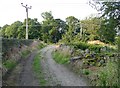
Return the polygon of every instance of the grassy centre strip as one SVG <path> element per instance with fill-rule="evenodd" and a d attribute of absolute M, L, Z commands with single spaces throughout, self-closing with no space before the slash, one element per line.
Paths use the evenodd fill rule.
<path fill-rule="evenodd" d="M 39 79 L 40 86 L 45 86 L 46 82 L 45 77 L 44 79 L 44 74 L 43 74 L 40 62 L 41 60 L 41 56 L 39 52 L 35 57 L 33 63 L 33 69 L 35 73 L 37 78 Z"/>

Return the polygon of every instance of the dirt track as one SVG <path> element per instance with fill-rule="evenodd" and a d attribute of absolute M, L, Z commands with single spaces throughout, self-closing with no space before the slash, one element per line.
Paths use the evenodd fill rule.
<path fill-rule="evenodd" d="M 83 81 L 83 78 L 77 76 L 72 72 L 69 70 L 64 66 L 56 63 L 52 58 L 51 52 L 55 49 L 55 46 L 48 46 L 41 50 L 43 58 L 41 62 L 43 70 L 45 74 L 46 78 L 46 80 L 50 80 L 49 81 L 48 85 L 57 86 L 55 85 L 68 86 L 85 86 L 87 85 L 85 81 L 84 79 Z"/>
<path fill-rule="evenodd" d="M 51 54 L 52 52 L 55 48 L 55 46 L 51 46 L 53 45 L 49 46 L 48 46 L 42 49 L 41 52 L 42 58 L 40 64 L 41 62 L 42 70 L 43 74 L 44 72 L 45 80 L 47 81 L 46 86 L 86 86 L 87 84 L 85 80 L 83 78 L 79 77 L 63 65 L 57 64 L 53 59 Z M 37 51 L 35 51 L 31 53 L 29 57 L 25 60 L 24 60 L 17 66 L 16 67 L 12 73 L 7 80 L 7 83 L 11 85 L 9 86 L 40 86 L 39 83 L 39 79 L 37 79 L 32 68 L 33 64 L 34 57 L 37 53 Z"/>
<path fill-rule="evenodd" d="M 22 86 L 39 86 L 38 79 L 35 78 L 35 76 L 32 65 L 33 63 L 34 57 L 36 54 L 36 52 L 35 52 L 31 53 L 31 55 L 27 58 L 29 59 L 24 62 L 23 63 L 23 68 L 19 78 L 19 84 L 17 85 Z"/>

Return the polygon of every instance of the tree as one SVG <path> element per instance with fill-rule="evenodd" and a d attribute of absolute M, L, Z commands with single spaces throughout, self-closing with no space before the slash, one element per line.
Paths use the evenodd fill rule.
<path fill-rule="evenodd" d="M 48 21 L 53 20 L 52 12 L 50 11 L 48 12 L 44 12 L 40 15 L 44 18 L 44 20 Z"/>
<path fill-rule="evenodd" d="M 42 32 L 41 30 L 42 34 L 42 38 L 44 42 L 48 42 L 55 43 L 59 41 L 62 37 L 63 32 L 64 33 L 66 26 L 65 22 L 63 20 L 59 19 L 54 19 L 54 17 L 53 17 L 51 12 L 44 12 L 41 14 L 44 19 L 44 21 L 43 19 L 41 26 L 42 24 Z"/>
<path fill-rule="evenodd" d="M 69 43 L 73 41 L 75 37 L 80 31 L 80 23 L 78 19 L 73 16 L 70 16 L 66 18 L 66 23 L 68 26 L 68 30 L 63 36 L 63 41 L 67 43 Z"/>
<path fill-rule="evenodd" d="M 8 27 L 7 27 L 5 31 L 5 35 L 9 38 L 17 38 L 18 32 L 19 27 L 22 26 L 22 22 L 18 21 L 15 22 Z"/>
<path fill-rule="evenodd" d="M 6 28 L 10 25 L 7 24 L 5 25 L 1 28 L 1 33 L 3 38 L 4 36 L 4 38 L 8 36 L 5 35 L 5 32 Z"/>
<path fill-rule="evenodd" d="M 49 32 L 52 28 L 53 26 L 53 22 L 54 20 L 51 12 L 44 12 L 40 15 L 45 19 L 43 20 L 41 26 L 42 24 L 42 31 L 41 29 L 42 35 L 42 40 L 45 42 L 49 42 L 50 38 Z"/>
<path fill-rule="evenodd" d="M 95 7 L 97 7 L 98 4 L 100 8 L 98 8 L 98 12 L 99 10 L 101 12 L 101 16 L 104 20 L 103 19 L 101 26 L 100 31 L 99 35 L 100 33 L 101 39 L 103 39 L 105 41 L 113 43 L 115 39 L 116 33 L 120 31 L 120 1 L 116 0 L 116 2 L 96 2 L 96 0 L 94 0 L 95 4 L 91 4 Z"/>
<path fill-rule="evenodd" d="M 38 22 L 36 18 L 33 19 L 29 18 L 28 19 L 28 35 L 29 39 L 41 39 L 41 26 L 39 22 Z M 18 29 L 18 38 L 21 39 L 25 38 L 26 30 L 26 19 L 25 19 L 22 26 Z"/>
<path fill-rule="evenodd" d="M 86 20 L 81 20 L 81 23 L 82 27 L 84 34 L 83 32 L 82 40 L 86 40 L 84 41 L 89 40 L 95 40 L 99 39 L 99 33 L 98 32 L 100 28 L 101 22 L 102 19 L 101 19 L 97 17 L 90 17 L 88 18 L 84 19 Z"/>
<path fill-rule="evenodd" d="M 29 38 L 32 39 L 41 39 L 41 25 L 37 20 L 35 17 L 34 19 L 30 19 L 28 25 L 29 23 Z"/>
<path fill-rule="evenodd" d="M 67 32 L 67 27 L 66 22 L 60 19 L 55 19 L 56 27 L 57 32 L 56 33 L 56 39 L 57 43 L 61 38 L 62 40 L 62 35 L 65 34 L 66 30 Z"/>
<path fill-rule="evenodd" d="M 104 19 L 103 23 L 101 27 L 101 29 L 104 33 L 100 36 L 104 37 L 104 39 L 112 43 L 113 42 L 114 42 L 117 31 L 120 31 L 120 2 L 103 2 L 102 5 L 103 3 L 103 7 L 101 9 L 102 13 L 103 12 L 102 16 L 105 20 Z"/>
<path fill-rule="evenodd" d="M 18 34 L 17 38 L 20 39 L 25 39 L 26 32 L 25 29 L 26 31 L 26 26 L 25 25 L 21 25 L 23 26 L 19 27 L 18 32 Z"/>

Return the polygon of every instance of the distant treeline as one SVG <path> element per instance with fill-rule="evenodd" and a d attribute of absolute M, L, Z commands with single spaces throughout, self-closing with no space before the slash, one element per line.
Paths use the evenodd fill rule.
<path fill-rule="evenodd" d="M 43 41 L 47 43 L 55 43 L 59 41 L 66 43 L 78 41 L 83 41 L 85 42 L 89 40 L 100 40 L 107 43 L 114 43 L 116 39 L 120 28 L 119 23 L 120 25 L 120 18 L 119 20 L 120 14 L 118 14 L 120 10 L 118 7 L 120 6 L 120 3 L 113 3 L 101 2 L 101 5 L 100 3 L 101 9 L 98 11 L 102 12 L 101 15 L 101 17 L 91 16 L 90 16 L 83 20 L 80 20 L 73 16 L 68 16 L 65 21 L 64 21 L 60 19 L 54 19 L 54 18 L 51 11 L 49 12 L 44 12 L 40 15 L 43 17 L 43 21 L 41 22 L 37 22 L 39 21 L 35 18 L 33 19 L 29 18 L 28 20 L 29 30 L 29 39 L 38 39 Z M 24 22 L 17 21 L 11 24 L 12 25 L 7 25 L 7 24 L 2 27 L 0 31 L 2 35 L 2 37 L 6 38 L 10 38 L 25 39 L 26 29 L 26 20 L 25 18 Z M 98 3 L 94 4 L 97 5 Z"/>

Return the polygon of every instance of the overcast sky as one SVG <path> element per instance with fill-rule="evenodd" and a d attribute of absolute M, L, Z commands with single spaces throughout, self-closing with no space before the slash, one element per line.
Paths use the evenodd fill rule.
<path fill-rule="evenodd" d="M 32 5 L 32 9 L 29 10 L 29 17 L 32 18 L 38 18 L 38 21 L 41 22 L 43 20 L 41 16 L 41 13 L 47 11 L 52 11 L 52 16 L 53 14 L 54 18 L 59 18 L 63 20 L 65 20 L 66 17 L 70 16 L 74 16 L 79 19 L 82 19 L 91 14 L 93 14 L 97 13 L 97 11 L 87 4 L 88 0 L 0 0 L 0 26 L 2 26 L 6 24 L 10 24 L 18 20 L 23 22 L 26 17 L 26 15 L 25 8 L 21 6 L 21 3 L 24 3 L 24 5 L 28 4 L 28 6 Z"/>

